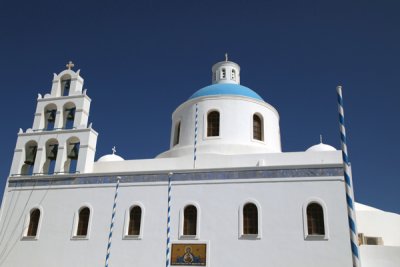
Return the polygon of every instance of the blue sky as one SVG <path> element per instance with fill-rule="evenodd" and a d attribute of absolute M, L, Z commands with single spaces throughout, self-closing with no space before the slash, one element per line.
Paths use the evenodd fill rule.
<path fill-rule="evenodd" d="M 343 85 L 349 153 L 352 164 L 356 201 L 400 214 L 400 175 L 397 169 L 400 163 L 400 127 L 398 118 L 400 114 L 400 31 L 400 1 L 373 1 L 183 1 L 4 1 L 0 2 L 0 67 L 1 109 L 3 124 L 0 131 L 2 143 L 0 157 L 0 188 L 4 188 L 10 167 L 18 130 L 32 127 L 37 95 L 50 92 L 52 75 L 63 70 L 67 61 L 72 60 L 80 71 L 92 102 L 90 121 L 99 133 L 96 158 L 111 152 L 111 148 L 115 145 L 120 155 L 127 159 L 150 158 L 168 149 L 171 115 L 175 108 L 199 89 L 211 83 L 211 65 L 224 59 L 224 52 L 242 67 L 241 82 L 258 93 L 280 113 L 283 151 L 302 151 L 319 142 L 319 135 L 323 134 L 325 143 L 340 148 L 336 94 L 336 85 Z"/>

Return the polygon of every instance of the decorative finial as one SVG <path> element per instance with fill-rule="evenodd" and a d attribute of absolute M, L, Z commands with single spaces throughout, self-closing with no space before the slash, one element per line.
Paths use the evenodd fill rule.
<path fill-rule="evenodd" d="M 112 150 L 113 156 L 116 152 L 116 150 L 115 146 L 113 146 Z"/>
<path fill-rule="evenodd" d="M 323 138 L 321 133 L 320 135 L 320 142 L 322 145 L 323 142 Z"/>
<path fill-rule="evenodd" d="M 74 67 L 74 63 L 71 61 L 69 61 L 68 64 L 66 64 L 67 69 L 70 70 Z"/>
<path fill-rule="evenodd" d="M 227 63 L 228 59 L 228 53 L 225 53 L 225 60 Z"/>

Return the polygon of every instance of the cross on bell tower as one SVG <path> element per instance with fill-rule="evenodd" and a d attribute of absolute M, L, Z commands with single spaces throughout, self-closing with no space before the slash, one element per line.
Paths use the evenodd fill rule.
<path fill-rule="evenodd" d="M 71 61 L 69 61 L 66 65 L 67 69 L 70 70 L 74 67 L 74 63 Z"/>

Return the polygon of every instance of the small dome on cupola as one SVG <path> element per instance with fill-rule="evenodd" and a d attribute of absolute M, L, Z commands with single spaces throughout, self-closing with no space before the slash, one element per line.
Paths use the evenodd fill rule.
<path fill-rule="evenodd" d="M 325 144 L 322 141 L 322 136 L 320 136 L 320 143 L 316 145 L 314 145 L 310 147 L 305 151 L 310 152 L 314 152 L 331 151 L 336 151 L 336 149 L 332 146 Z"/>
<path fill-rule="evenodd" d="M 225 54 L 225 61 L 218 62 L 212 66 L 212 84 L 208 86 L 202 88 L 194 93 L 189 99 L 193 99 L 199 97 L 209 96 L 224 95 L 228 95 L 241 96 L 250 98 L 262 101 L 264 101 L 258 94 L 251 89 L 247 87 L 240 85 L 240 66 L 234 62 L 228 60 L 228 56 L 229 55 Z"/>
<path fill-rule="evenodd" d="M 115 154 L 116 152 L 115 145 L 112 149 L 112 154 L 108 154 L 103 156 L 98 159 L 98 162 L 112 162 L 119 161 L 123 161 L 125 160 L 121 157 Z"/>

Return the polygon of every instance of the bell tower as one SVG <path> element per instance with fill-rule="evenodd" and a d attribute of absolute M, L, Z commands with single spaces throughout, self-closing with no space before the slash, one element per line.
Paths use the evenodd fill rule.
<path fill-rule="evenodd" d="M 87 173 L 92 171 L 96 147 L 98 133 L 92 129 L 88 122 L 91 99 L 86 94 L 86 89 L 83 90 L 83 79 L 80 75 L 80 70 L 76 71 L 73 70 L 74 64 L 70 61 L 66 66 L 65 70 L 58 74 L 54 74 L 50 93 L 43 96 L 39 94 L 37 100 L 37 105 L 32 128 L 28 128 L 25 132 L 20 128 L 10 172 L 10 176 L 41 175 L 56 175 L 82 173 Z"/>

